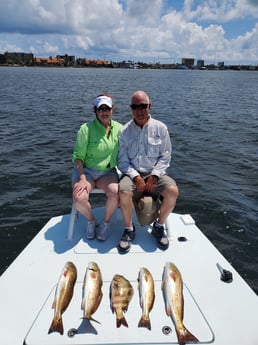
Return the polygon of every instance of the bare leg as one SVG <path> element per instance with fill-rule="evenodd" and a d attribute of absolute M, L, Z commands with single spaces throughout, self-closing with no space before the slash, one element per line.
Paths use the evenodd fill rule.
<path fill-rule="evenodd" d="M 90 180 L 86 182 L 88 191 L 86 190 L 85 190 L 78 192 L 76 191 L 77 181 L 73 186 L 73 197 L 75 204 L 77 210 L 86 217 L 88 221 L 92 221 L 94 218 L 92 212 L 91 206 L 89 200 L 89 196 L 90 192 L 94 187 L 94 182 Z"/>
<path fill-rule="evenodd" d="M 100 178 L 96 181 L 96 186 L 104 191 L 107 197 L 106 201 L 105 214 L 104 221 L 108 223 L 110 220 L 113 214 L 118 206 L 118 180 L 116 176 L 110 175 L 108 176 L 104 176 Z"/>
<path fill-rule="evenodd" d="M 120 206 L 123 217 L 125 223 L 125 227 L 132 227 L 133 225 L 132 220 L 132 216 L 134 207 L 132 197 L 133 193 L 125 190 L 123 190 L 119 192 L 120 202 Z"/>
<path fill-rule="evenodd" d="M 177 200 L 179 194 L 178 187 L 176 186 L 169 186 L 163 190 L 161 194 L 163 197 L 162 203 L 161 203 L 159 216 L 158 223 L 163 224 L 164 224 L 166 220 L 169 215 L 173 210 L 176 204 L 176 200 Z"/>

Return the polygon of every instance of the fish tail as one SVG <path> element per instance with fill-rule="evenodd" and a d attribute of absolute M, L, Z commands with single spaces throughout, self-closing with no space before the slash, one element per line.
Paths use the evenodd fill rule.
<path fill-rule="evenodd" d="M 57 332 L 61 334 L 62 336 L 64 332 L 62 318 L 61 316 L 59 317 L 54 317 L 50 327 L 48 333 L 49 334 L 53 332 Z"/>
<path fill-rule="evenodd" d="M 176 331 L 179 345 L 183 345 L 187 343 L 199 343 L 199 340 L 185 327 L 178 329 L 177 327 Z"/>
<path fill-rule="evenodd" d="M 127 321 L 126 320 L 124 316 L 120 318 L 117 318 L 116 321 L 116 327 L 118 328 L 122 325 L 126 327 L 128 327 Z"/>
<path fill-rule="evenodd" d="M 144 327 L 150 330 L 151 330 L 151 326 L 150 319 L 143 316 L 142 316 L 140 320 L 139 319 L 138 327 Z"/>

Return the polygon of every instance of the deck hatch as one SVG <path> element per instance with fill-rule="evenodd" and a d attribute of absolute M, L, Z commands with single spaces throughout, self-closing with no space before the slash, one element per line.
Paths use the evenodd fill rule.
<path fill-rule="evenodd" d="M 82 315 L 81 307 L 82 286 L 82 282 L 77 282 L 75 285 L 74 295 L 70 305 L 63 315 L 64 335 L 57 333 L 48 334 L 48 330 L 53 316 L 53 311 L 51 307 L 55 291 L 55 287 L 51 290 L 49 295 L 43 304 L 42 308 L 36 317 L 25 339 L 24 345 L 57 345 L 74 344 L 78 345 L 91 344 L 169 344 L 178 344 L 175 329 L 172 320 L 166 316 L 163 298 L 161 290 L 161 281 L 155 281 L 155 288 L 156 296 L 153 309 L 150 314 L 152 330 L 150 331 L 144 328 L 138 328 L 138 322 L 141 315 L 141 311 L 137 286 L 137 281 L 130 281 L 134 288 L 134 295 L 129 306 L 128 310 L 125 314 L 129 327 L 116 328 L 116 318 L 110 308 L 109 291 L 110 281 L 103 282 L 103 298 L 99 308 L 94 315 L 94 318 L 102 323 L 100 324 L 81 319 Z M 212 343 L 214 339 L 213 333 L 208 323 L 187 286 L 184 283 L 185 313 L 184 322 L 186 326 L 200 341 L 200 343 Z M 68 337 L 68 331 L 75 328 L 78 332 L 72 337 Z M 170 331 L 164 332 L 164 329 Z"/>

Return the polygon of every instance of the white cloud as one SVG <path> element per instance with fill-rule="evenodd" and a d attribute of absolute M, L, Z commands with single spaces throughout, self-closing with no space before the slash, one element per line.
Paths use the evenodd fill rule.
<path fill-rule="evenodd" d="M 76 36 L 76 43 L 79 48 L 83 50 L 88 50 L 93 44 L 92 40 L 87 37 L 78 36 L 77 38 Z"/>
<path fill-rule="evenodd" d="M 48 9 L 47 6 L 45 7 L 41 4 L 40 0 L 31 0 L 28 2 L 32 5 L 31 6 L 32 13 L 37 14 L 39 19 L 47 22 L 48 23 L 54 23 L 56 19 L 57 19 L 55 14 L 53 10 L 52 12 L 52 8 Z"/>
<path fill-rule="evenodd" d="M 190 11 L 189 16 L 200 21 L 207 21 L 226 22 L 230 21 L 250 15 L 255 16 L 253 17 L 258 17 L 258 8 L 253 7 L 248 0 L 234 0 L 236 1 L 228 0 L 207 0 L 205 1 L 198 1 L 201 3 L 197 6 L 196 10 Z"/>
<path fill-rule="evenodd" d="M 251 32 L 247 32 L 245 35 L 237 37 L 236 39 L 232 40 L 231 44 L 232 52 L 235 52 L 235 56 L 239 58 L 240 60 L 243 56 L 247 56 L 250 61 L 255 61 L 258 63 L 257 53 L 258 51 L 257 47 L 258 37 L 258 24 L 256 24 L 256 25 Z"/>
<path fill-rule="evenodd" d="M 44 51 L 50 54 L 57 54 L 59 50 L 57 45 L 54 45 L 48 42 L 44 42 L 43 47 L 44 47 Z"/>
<path fill-rule="evenodd" d="M 238 61 L 252 58 L 257 63 L 258 57 L 257 34 L 257 26 L 249 24 L 250 29 L 242 34 L 229 39 L 224 25 L 233 22 L 238 26 L 238 19 L 253 18 L 254 22 L 258 15 L 258 1 L 252 0 L 176 0 L 172 1 L 152 0 L 102 0 L 9 0 L 0 2 L 0 32 L 5 33 L 5 39 L 0 35 L 0 48 L 4 51 L 14 49 L 18 51 L 32 51 L 39 56 L 51 54 L 68 54 L 83 57 L 91 56 L 123 59 L 132 58 L 140 60 L 159 60 L 180 59 L 187 55 L 198 58 L 209 58 L 215 54 L 219 59 L 235 57 Z M 172 8 L 177 2 L 177 7 Z"/>

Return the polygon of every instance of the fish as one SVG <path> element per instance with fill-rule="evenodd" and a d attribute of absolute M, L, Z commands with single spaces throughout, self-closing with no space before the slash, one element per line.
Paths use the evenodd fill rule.
<path fill-rule="evenodd" d="M 183 284 L 182 277 L 180 272 L 174 263 L 167 262 L 164 267 L 162 279 L 162 287 L 163 295 L 165 303 L 165 307 L 167 316 L 171 317 L 175 325 L 176 332 L 179 344 L 183 345 L 186 343 L 199 343 L 199 340 L 187 329 L 183 323 L 184 309 Z"/>
<path fill-rule="evenodd" d="M 150 330 L 151 330 L 151 324 L 149 316 L 150 311 L 152 310 L 155 298 L 154 283 L 153 277 L 152 276 L 148 269 L 144 267 L 142 267 L 139 272 L 138 279 L 138 286 L 140 301 L 140 305 L 142 309 L 142 315 L 139 321 L 138 326 L 139 327 L 145 327 Z"/>
<path fill-rule="evenodd" d="M 50 327 L 48 333 L 49 334 L 53 332 L 59 332 L 62 336 L 64 332 L 62 317 L 62 315 L 65 311 L 69 305 L 73 295 L 74 290 L 74 286 L 77 278 L 77 271 L 76 267 L 72 262 L 68 261 L 63 268 L 56 287 L 54 300 L 52 304 L 52 309 L 55 309 L 54 316 Z"/>
<path fill-rule="evenodd" d="M 101 302 L 103 296 L 102 289 L 103 282 L 101 272 L 97 263 L 93 262 L 89 262 L 86 271 L 82 291 L 83 289 L 81 308 L 84 312 L 83 313 L 83 318 L 94 321 L 100 324 L 100 322 L 92 318 L 92 316 L 98 308 Z"/>
<path fill-rule="evenodd" d="M 118 328 L 122 325 L 128 328 L 128 324 L 123 313 L 127 311 L 130 302 L 133 296 L 134 292 L 133 288 L 129 281 L 123 276 L 118 274 L 115 274 L 111 282 L 110 289 L 111 309 L 114 314 L 115 311 L 116 315 L 116 327 Z"/>

